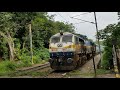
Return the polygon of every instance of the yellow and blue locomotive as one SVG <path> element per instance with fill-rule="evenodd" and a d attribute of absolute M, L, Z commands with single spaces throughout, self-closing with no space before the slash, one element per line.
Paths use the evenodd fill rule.
<path fill-rule="evenodd" d="M 93 57 L 91 56 L 96 54 L 96 46 L 93 42 L 89 40 L 85 40 L 85 45 L 84 43 L 86 54 L 87 60 L 91 57 Z"/>
<path fill-rule="evenodd" d="M 55 70 L 72 70 L 76 68 L 78 66 L 85 62 L 86 62 L 87 58 L 86 56 L 86 52 L 85 45 L 84 47 L 85 41 L 83 39 L 76 35 L 68 32 L 62 32 L 58 33 L 54 35 L 50 38 L 49 50 L 50 54 L 50 58 L 49 60 L 51 68 Z"/>

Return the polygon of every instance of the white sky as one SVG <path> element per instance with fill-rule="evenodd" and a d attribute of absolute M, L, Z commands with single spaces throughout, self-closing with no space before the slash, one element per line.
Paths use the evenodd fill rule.
<path fill-rule="evenodd" d="M 88 35 L 86 36 L 90 39 L 93 39 L 94 41 L 96 40 L 95 36 L 96 32 L 96 29 L 95 24 L 87 23 L 89 22 L 80 23 L 78 22 L 84 22 L 76 19 L 69 18 L 75 16 L 74 18 L 76 18 L 81 19 L 92 22 L 95 22 L 94 15 L 94 14 L 92 11 L 91 13 L 85 12 L 48 12 L 49 16 L 50 15 L 56 14 L 55 18 L 54 16 L 55 21 L 60 21 L 64 22 L 73 23 L 73 24 L 75 27 L 75 31 L 78 33 L 85 35 Z M 104 29 L 108 24 L 113 24 L 118 22 L 118 17 L 117 12 L 96 12 L 97 21 L 98 25 L 98 30 Z M 75 15 L 79 15 L 81 16 L 77 16 Z M 79 24 L 75 24 L 75 23 L 79 23 Z M 79 14 L 84 14 L 82 15 Z"/>

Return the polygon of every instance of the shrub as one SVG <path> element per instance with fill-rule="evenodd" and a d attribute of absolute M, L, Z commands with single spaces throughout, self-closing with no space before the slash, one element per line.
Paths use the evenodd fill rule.
<path fill-rule="evenodd" d="M 34 60 L 36 63 L 36 60 L 38 60 L 37 63 L 38 62 L 42 60 L 48 60 L 49 58 L 49 50 L 45 48 L 38 50 L 34 50 L 33 54 L 34 53 L 33 57 L 34 55 Z"/>
<path fill-rule="evenodd" d="M 102 62 L 102 67 L 103 69 L 107 69 L 112 68 L 113 63 L 111 62 L 113 62 L 112 57 L 112 48 L 108 47 L 105 47 L 105 52 L 103 53 Z"/>
<path fill-rule="evenodd" d="M 34 49 L 33 52 L 33 60 L 34 64 L 39 63 L 41 62 L 42 64 L 44 60 L 44 62 L 47 61 L 49 58 L 49 53 L 48 49 L 44 48 L 40 49 L 41 50 L 37 49 Z M 30 52 L 29 54 L 25 51 L 27 50 L 21 50 L 21 53 L 19 55 L 20 62 L 18 66 L 19 67 L 27 67 L 32 65 L 31 61 Z M 24 52 L 25 52 L 25 53 L 24 54 Z"/>
<path fill-rule="evenodd" d="M 17 65 L 16 64 L 16 63 L 11 61 L 5 60 L 6 61 L 2 61 L 0 64 L 0 73 L 2 73 L 12 71 L 16 70 Z"/>

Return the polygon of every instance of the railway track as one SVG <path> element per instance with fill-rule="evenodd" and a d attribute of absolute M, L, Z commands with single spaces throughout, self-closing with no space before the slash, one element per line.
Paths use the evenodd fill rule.
<path fill-rule="evenodd" d="M 32 67 L 30 67 L 26 69 L 20 69 L 12 73 L 12 75 L 16 75 L 17 74 L 18 75 L 22 73 L 24 73 L 36 71 L 41 70 L 47 68 L 51 67 L 50 66 L 49 62 L 46 63 L 41 65 L 40 65 Z"/>

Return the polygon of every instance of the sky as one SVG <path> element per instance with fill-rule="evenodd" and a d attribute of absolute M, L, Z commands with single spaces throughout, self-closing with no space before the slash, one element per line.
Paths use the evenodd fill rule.
<path fill-rule="evenodd" d="M 53 15 L 55 14 L 54 20 L 56 21 L 60 21 L 64 22 L 73 23 L 73 24 L 75 28 L 75 32 L 78 33 L 85 35 L 90 39 L 92 39 L 94 41 L 96 40 L 95 36 L 96 32 L 96 28 L 95 24 L 94 24 L 87 22 L 83 22 L 83 21 L 71 18 L 72 17 L 88 21 L 93 22 L 95 22 L 94 13 L 92 12 L 48 12 L 49 15 Z M 107 25 L 112 24 L 118 23 L 118 17 L 117 12 L 96 12 L 96 16 L 97 20 L 98 30 L 104 29 Z"/>

